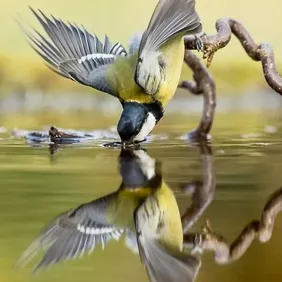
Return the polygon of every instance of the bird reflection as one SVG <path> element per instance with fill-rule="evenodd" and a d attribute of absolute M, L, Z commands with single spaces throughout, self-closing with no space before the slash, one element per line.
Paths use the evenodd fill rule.
<path fill-rule="evenodd" d="M 18 267 L 23 267 L 42 251 L 44 252 L 43 258 L 34 269 L 36 271 L 70 259 L 76 259 L 95 250 L 98 245 L 106 246 L 110 240 L 119 240 L 124 236 L 126 246 L 139 255 L 150 280 L 156 282 L 167 281 L 195 281 L 201 265 L 201 256 L 207 251 L 213 251 L 215 255 L 215 261 L 220 264 L 225 264 L 233 262 L 241 258 L 256 238 L 261 242 L 266 242 L 271 238 L 275 219 L 282 209 L 282 188 L 276 191 L 267 202 L 261 216 L 261 220 L 254 220 L 245 226 L 234 242 L 229 245 L 225 238 L 213 230 L 209 221 L 199 232 L 189 233 L 191 228 L 204 213 L 214 197 L 216 186 L 216 178 L 215 167 L 211 147 L 205 143 L 198 144 L 201 160 L 202 178 L 188 184 L 180 189 L 182 193 L 191 195 L 192 203 L 181 216 L 174 193 L 170 187 L 164 181 L 160 162 L 150 157 L 144 149 L 122 149 L 118 158 L 119 170 L 122 180 L 120 186 L 115 192 L 81 205 L 63 213 L 56 217 L 24 252 L 18 263 Z"/>
<path fill-rule="evenodd" d="M 164 181 L 162 175 L 161 163 L 151 157 L 142 149 L 134 150 L 122 149 L 118 159 L 120 173 L 122 181 L 118 190 L 110 194 L 65 212 L 56 217 L 39 236 L 25 251 L 19 261 L 18 266 L 21 267 L 28 263 L 43 250 L 45 254 L 33 271 L 36 271 L 66 260 L 75 259 L 93 251 L 98 244 L 105 246 L 111 240 L 119 240 L 124 234 L 126 245 L 131 249 L 138 252 L 151 281 L 194 281 L 196 277 L 201 264 L 200 257 L 196 252 L 192 254 L 183 251 L 183 232 L 181 216 L 174 193 Z M 202 154 L 206 154 L 210 158 L 210 154 L 203 150 Z M 194 216 L 186 216 L 186 222 L 188 217 L 194 220 Z M 199 198 L 195 197 L 194 202 L 198 202 Z M 211 169 L 208 165 L 203 167 L 207 169 Z M 202 213 L 202 207 L 198 211 Z"/>

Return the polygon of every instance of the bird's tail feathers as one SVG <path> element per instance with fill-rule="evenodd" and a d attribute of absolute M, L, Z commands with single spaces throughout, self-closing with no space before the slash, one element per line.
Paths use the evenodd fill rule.
<path fill-rule="evenodd" d="M 144 264 L 151 281 L 158 282 L 169 282 L 173 281 L 182 282 L 193 282 L 197 276 L 198 270 L 200 266 L 200 261 L 196 257 L 186 254 L 181 253 L 175 254 L 169 251 L 156 240 L 152 240 L 148 238 L 143 242 L 138 241 L 139 250 L 142 262 Z"/>

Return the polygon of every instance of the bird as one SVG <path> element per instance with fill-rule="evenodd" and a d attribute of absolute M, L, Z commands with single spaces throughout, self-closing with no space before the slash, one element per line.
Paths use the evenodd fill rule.
<path fill-rule="evenodd" d="M 85 28 L 74 23 L 66 23 L 53 15 L 47 16 L 40 10 L 30 9 L 49 37 L 44 36 L 35 29 L 28 28 L 19 20 L 20 26 L 25 35 L 28 42 L 37 54 L 41 56 L 49 68 L 59 75 L 76 82 L 111 95 L 119 100 L 122 107 L 122 112 L 117 127 L 118 134 L 121 140 L 120 144 L 129 145 L 143 142 L 163 116 L 167 105 L 175 93 L 179 82 L 183 64 L 184 54 L 184 43 L 183 38 L 188 35 L 197 37 L 198 46 L 202 46 L 200 38 L 203 34 L 201 21 L 195 9 L 195 0 L 159 0 L 145 31 L 134 35 L 130 40 L 128 50 L 119 42 L 112 44 L 107 34 L 102 42 L 96 35 L 88 32 Z"/>
<path fill-rule="evenodd" d="M 122 149 L 118 158 L 119 170 L 122 179 L 121 184 L 116 191 L 87 203 L 82 204 L 61 214 L 54 219 L 31 244 L 24 252 L 16 265 L 21 268 L 28 263 L 39 253 L 43 250 L 45 254 L 34 270 L 35 272 L 70 259 L 75 259 L 93 251 L 101 243 L 103 247 L 111 240 L 119 240 L 123 234 L 126 239 L 126 244 L 133 252 L 138 254 L 147 271 L 150 281 L 162 282 L 167 281 L 194 281 L 200 266 L 199 258 L 182 251 L 183 245 L 183 234 L 180 213 L 174 193 L 164 181 L 162 177 L 161 163 L 150 157 L 143 149 L 133 150 Z"/>

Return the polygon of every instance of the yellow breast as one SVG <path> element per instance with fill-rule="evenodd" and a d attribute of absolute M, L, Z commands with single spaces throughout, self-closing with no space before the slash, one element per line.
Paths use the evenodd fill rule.
<path fill-rule="evenodd" d="M 172 190 L 163 182 L 160 190 L 155 194 L 158 198 L 159 205 L 163 212 L 164 229 L 160 238 L 160 242 L 168 249 L 172 251 L 181 251 L 183 244 L 183 232 L 182 228 L 181 217 L 177 202 L 174 194 Z"/>
<path fill-rule="evenodd" d="M 164 83 L 162 83 L 158 93 L 157 92 L 156 97 L 162 104 L 165 107 L 174 95 L 177 89 L 178 84 L 180 79 L 183 63 L 184 57 L 184 45 L 183 41 L 182 36 L 179 36 L 170 40 L 167 44 L 162 47 L 162 51 L 164 55 L 166 66 L 166 75 Z"/>

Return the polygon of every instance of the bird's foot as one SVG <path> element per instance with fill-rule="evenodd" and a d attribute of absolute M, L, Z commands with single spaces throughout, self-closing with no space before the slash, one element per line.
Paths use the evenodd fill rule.
<path fill-rule="evenodd" d="M 193 247 L 190 253 L 192 255 L 202 255 L 203 251 L 203 238 L 202 234 L 197 234 L 195 237 L 193 244 Z"/>
<path fill-rule="evenodd" d="M 193 245 L 194 246 L 190 253 L 193 255 L 198 254 L 202 254 L 205 247 L 206 243 L 212 240 L 217 237 L 212 228 L 211 225 L 210 221 L 207 219 L 204 226 L 203 225 L 202 231 L 198 234 L 197 235 L 194 240 Z"/>
<path fill-rule="evenodd" d="M 203 59 L 207 59 L 207 63 L 206 64 L 207 68 L 209 68 L 212 62 L 214 55 L 218 49 L 219 48 L 215 45 L 206 45 L 205 47 L 204 45 L 203 55 Z"/>
<path fill-rule="evenodd" d="M 201 38 L 203 35 L 199 36 L 200 35 L 194 35 L 195 39 L 195 46 L 197 51 L 200 52 L 204 53 L 204 46 L 203 42 Z"/>

